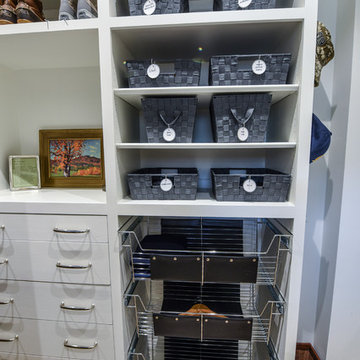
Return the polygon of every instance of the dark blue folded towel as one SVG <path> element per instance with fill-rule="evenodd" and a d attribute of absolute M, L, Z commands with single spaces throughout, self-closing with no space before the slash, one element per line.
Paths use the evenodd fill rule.
<path fill-rule="evenodd" d="M 311 147 L 310 154 L 310 163 L 314 162 L 315 160 L 324 155 L 330 146 L 331 138 L 332 133 L 331 133 L 315 114 L 313 114 L 312 121 Z"/>

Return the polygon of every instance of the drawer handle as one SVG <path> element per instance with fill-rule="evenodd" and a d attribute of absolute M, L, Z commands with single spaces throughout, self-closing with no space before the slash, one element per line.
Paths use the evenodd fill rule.
<path fill-rule="evenodd" d="M 58 268 L 67 269 L 88 269 L 92 267 L 92 263 L 88 263 L 87 265 L 71 264 L 64 264 L 59 261 L 56 263 L 56 267 Z"/>
<path fill-rule="evenodd" d="M 86 233 L 86 234 L 90 232 L 90 229 L 79 230 L 65 229 L 60 228 L 56 227 L 52 230 L 56 233 L 73 234 L 82 234 Z"/>
<path fill-rule="evenodd" d="M 93 345 L 86 346 L 84 345 L 71 344 L 67 338 L 64 342 L 64 346 L 69 348 L 78 349 L 90 350 L 96 348 L 98 344 L 98 343 L 96 340 Z"/>
<path fill-rule="evenodd" d="M 8 259 L 4 259 L 0 260 L 0 265 L 4 265 L 8 264 L 9 260 L 8 262 Z"/>
<path fill-rule="evenodd" d="M 91 305 L 87 307 L 88 306 L 76 306 L 66 305 L 65 302 L 61 302 L 60 307 L 61 309 L 75 311 L 90 311 L 94 309 L 95 308 L 95 304 L 91 304 Z"/>
<path fill-rule="evenodd" d="M 7 305 L 13 303 L 14 303 L 14 299 L 12 298 L 8 298 L 10 299 L 0 299 L 0 305 Z"/>
<path fill-rule="evenodd" d="M 5 230 L 5 225 L 0 225 L 0 230 Z"/>
<path fill-rule="evenodd" d="M 0 342 L 13 342 L 17 340 L 18 340 L 19 336 L 16 334 L 11 337 L 9 338 L 1 338 L 0 336 Z"/>

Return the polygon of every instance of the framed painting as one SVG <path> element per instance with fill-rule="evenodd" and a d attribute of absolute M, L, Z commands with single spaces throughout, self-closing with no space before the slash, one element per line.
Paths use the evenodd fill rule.
<path fill-rule="evenodd" d="M 75 130 L 40 130 L 39 135 L 40 147 L 39 151 L 40 155 L 41 181 L 42 187 L 92 188 L 103 187 L 105 184 L 104 163 L 103 146 L 103 135 L 101 129 L 77 129 Z"/>

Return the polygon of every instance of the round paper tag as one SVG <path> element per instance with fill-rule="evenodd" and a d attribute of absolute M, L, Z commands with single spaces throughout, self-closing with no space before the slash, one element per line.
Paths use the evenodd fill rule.
<path fill-rule="evenodd" d="M 239 7 L 243 8 L 247 8 L 252 2 L 252 0 L 238 0 L 238 3 Z"/>
<path fill-rule="evenodd" d="M 251 193 L 255 191 L 257 186 L 254 180 L 250 179 L 247 179 L 243 184 L 243 188 L 246 192 Z"/>
<path fill-rule="evenodd" d="M 156 64 L 152 64 L 148 67 L 147 72 L 147 76 L 151 78 L 152 79 L 156 79 L 160 74 L 160 67 Z"/>
<path fill-rule="evenodd" d="M 252 69 L 255 74 L 260 75 L 264 73 L 265 73 L 266 69 L 266 63 L 262 60 L 259 59 L 259 60 L 254 61 L 253 66 L 252 64 Z"/>
<path fill-rule="evenodd" d="M 155 12 L 156 8 L 156 4 L 155 0 L 148 0 L 144 3 L 143 8 L 143 10 L 146 15 L 151 15 Z"/>
<path fill-rule="evenodd" d="M 170 142 L 174 140 L 176 136 L 176 134 L 175 130 L 171 128 L 166 128 L 168 129 L 165 129 L 163 133 L 163 137 L 165 141 Z"/>
<path fill-rule="evenodd" d="M 247 140 L 249 136 L 249 132 L 247 128 L 245 127 L 240 127 L 238 130 L 237 135 L 239 140 L 241 141 L 245 141 Z"/>
<path fill-rule="evenodd" d="M 167 192 L 171 190 L 173 186 L 173 184 L 171 180 L 167 178 L 166 178 L 162 180 L 160 184 L 160 187 L 162 191 Z"/>

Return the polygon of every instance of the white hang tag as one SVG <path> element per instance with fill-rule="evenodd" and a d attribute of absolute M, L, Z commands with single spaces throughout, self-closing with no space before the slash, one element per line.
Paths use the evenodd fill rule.
<path fill-rule="evenodd" d="M 250 179 L 246 179 L 248 180 L 245 180 L 243 184 L 243 188 L 246 192 L 251 193 L 255 191 L 257 187 L 257 186 L 254 180 Z"/>
<path fill-rule="evenodd" d="M 238 3 L 239 7 L 243 8 L 247 8 L 252 2 L 252 0 L 238 0 Z"/>
<path fill-rule="evenodd" d="M 148 15 L 152 15 L 155 12 L 156 8 L 156 1 L 154 0 L 148 0 L 144 3 L 143 8 L 144 14 Z"/>
<path fill-rule="evenodd" d="M 162 191 L 167 192 L 171 190 L 173 186 L 173 184 L 171 180 L 167 178 L 164 178 L 160 183 L 160 187 Z"/>
<path fill-rule="evenodd" d="M 238 130 L 237 135 L 239 140 L 241 141 L 245 141 L 247 140 L 249 136 L 249 132 L 247 128 L 245 127 L 240 127 Z"/>
<path fill-rule="evenodd" d="M 160 74 L 160 67 L 156 64 L 152 64 L 148 67 L 147 72 L 147 76 L 151 78 L 152 79 L 156 79 Z"/>
<path fill-rule="evenodd" d="M 170 142 L 174 140 L 176 136 L 176 134 L 175 130 L 169 127 L 170 128 L 165 129 L 163 132 L 163 137 L 165 141 Z"/>
<path fill-rule="evenodd" d="M 266 64 L 263 60 L 257 59 L 259 60 L 254 61 L 252 66 L 252 70 L 255 74 L 260 75 L 262 75 L 266 70 Z"/>

